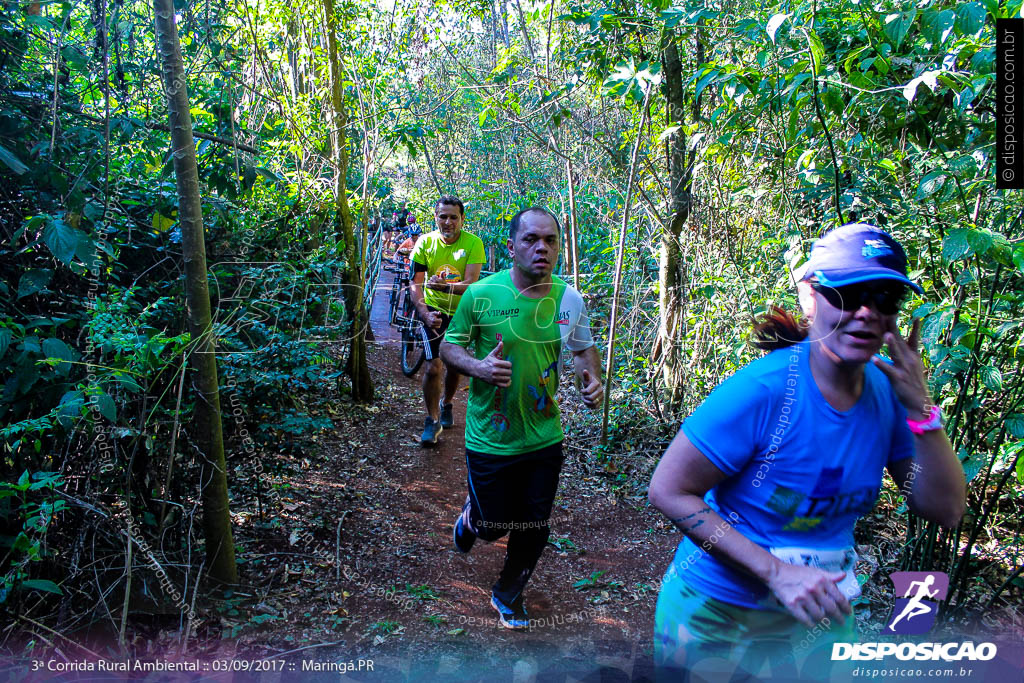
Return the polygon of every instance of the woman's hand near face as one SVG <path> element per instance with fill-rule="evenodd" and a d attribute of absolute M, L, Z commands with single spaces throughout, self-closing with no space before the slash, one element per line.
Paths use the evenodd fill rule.
<path fill-rule="evenodd" d="M 888 328 L 883 337 L 893 362 L 891 365 L 875 355 L 872 361 L 889 379 L 893 389 L 911 419 L 924 419 L 927 415 L 927 405 L 931 403 L 925 379 L 923 363 L 918 349 L 921 320 L 915 320 L 908 338 L 904 340 L 899 333 L 896 322 L 896 316 L 887 316 Z"/>

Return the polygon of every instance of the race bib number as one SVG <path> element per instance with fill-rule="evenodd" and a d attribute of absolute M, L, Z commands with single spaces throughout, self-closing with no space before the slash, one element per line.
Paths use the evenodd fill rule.
<path fill-rule="evenodd" d="M 797 547 L 769 548 L 769 550 L 774 556 L 787 564 L 809 566 L 832 572 L 845 572 L 844 578 L 836 584 L 841 593 L 850 601 L 862 594 L 854 570 L 858 557 L 853 547 L 831 550 Z"/>

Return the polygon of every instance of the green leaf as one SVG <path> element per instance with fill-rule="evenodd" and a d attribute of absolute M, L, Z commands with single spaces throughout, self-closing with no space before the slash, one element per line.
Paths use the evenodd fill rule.
<path fill-rule="evenodd" d="M 1024 439 L 1024 415 L 1018 414 L 1013 414 L 1007 418 L 1006 422 L 1007 432 L 1016 439 Z"/>
<path fill-rule="evenodd" d="M 952 320 L 954 313 L 953 309 L 946 309 L 929 314 L 925 319 L 921 328 L 921 335 L 926 344 L 931 345 L 935 344 L 938 338 L 946 329 Z"/>
<path fill-rule="evenodd" d="M 948 167 L 955 172 L 957 176 L 961 177 L 968 176 L 972 176 L 976 174 L 978 169 L 976 160 L 969 154 L 965 154 L 956 158 L 949 162 Z"/>
<path fill-rule="evenodd" d="M 171 228 L 175 223 L 174 219 L 163 216 L 159 211 L 155 211 L 152 220 L 152 225 L 154 232 L 159 234 Z"/>
<path fill-rule="evenodd" d="M 995 50 L 992 48 L 980 50 L 971 58 L 970 66 L 972 70 L 980 74 L 989 74 L 993 72 L 996 60 Z"/>
<path fill-rule="evenodd" d="M 88 63 L 88 59 L 81 51 L 74 47 L 69 46 L 61 49 L 61 55 L 66 62 L 75 70 L 81 72 L 86 72 Z"/>
<path fill-rule="evenodd" d="M 269 181 L 282 184 L 285 182 L 282 177 L 270 169 L 262 166 L 258 166 L 254 168 L 257 174 Z"/>
<path fill-rule="evenodd" d="M 260 614 L 250 618 L 250 622 L 254 624 L 259 625 L 268 622 L 277 620 L 282 618 L 276 615 L 266 614 Z"/>
<path fill-rule="evenodd" d="M 26 18 L 26 23 L 32 24 L 41 28 L 47 31 L 52 31 L 58 28 L 50 17 L 39 15 L 28 15 Z"/>
<path fill-rule="evenodd" d="M 1024 244 L 1020 244 L 1014 249 L 1012 259 L 1015 266 L 1024 274 Z"/>
<path fill-rule="evenodd" d="M 76 256 L 85 266 L 90 272 L 97 272 L 102 264 L 100 253 L 100 246 L 103 245 L 109 250 L 110 246 L 106 241 L 102 242 L 97 242 L 83 235 L 83 238 L 76 249 Z"/>
<path fill-rule="evenodd" d="M 957 6 L 956 14 L 956 29 L 961 33 L 965 35 L 974 35 L 979 33 L 984 26 L 987 12 L 983 4 L 979 2 L 971 2 Z"/>
<path fill-rule="evenodd" d="M 971 253 L 971 247 L 968 238 L 968 230 L 963 228 L 958 228 L 950 232 L 946 237 L 943 243 L 942 255 L 944 260 L 951 262 L 963 258 Z"/>
<path fill-rule="evenodd" d="M 53 593 L 59 595 L 63 595 L 63 593 L 59 586 L 52 581 L 39 579 L 31 579 L 21 582 L 21 586 L 25 588 L 43 591 Z"/>
<path fill-rule="evenodd" d="M 945 181 L 945 171 L 937 170 L 926 174 L 919 184 L 916 196 L 918 200 L 926 199 L 940 190 Z"/>
<path fill-rule="evenodd" d="M 996 262 L 1008 267 L 1012 267 L 1012 247 L 1004 235 L 992 232 L 988 230 L 983 231 L 991 238 L 992 243 L 988 253 Z"/>
<path fill-rule="evenodd" d="M 47 221 L 43 228 L 43 239 L 50 250 L 56 258 L 66 264 L 70 264 L 81 242 L 85 238 L 84 234 L 76 230 L 59 219 L 53 219 Z"/>
<path fill-rule="evenodd" d="M 946 41 L 952 32 L 956 19 L 956 14 L 950 9 L 939 11 L 931 11 L 922 16 L 922 21 L 925 35 L 933 44 L 940 45 Z"/>
<path fill-rule="evenodd" d="M 824 69 L 823 67 L 825 55 L 825 51 L 820 39 L 814 30 L 810 30 L 808 36 L 809 43 L 811 54 L 813 58 L 812 65 L 813 74 L 817 77 Z"/>
<path fill-rule="evenodd" d="M 65 393 L 61 398 L 59 403 L 57 420 L 66 428 L 71 424 L 70 419 L 80 417 L 84 403 L 84 398 L 81 391 L 71 391 Z"/>
<path fill-rule="evenodd" d="M 74 360 L 75 356 L 72 350 L 66 343 L 59 339 L 53 338 L 47 338 L 41 342 L 42 352 L 49 358 L 56 358 L 63 361 L 57 365 L 58 371 L 63 373 L 69 371 L 71 367 L 70 362 Z"/>
<path fill-rule="evenodd" d="M 0 328 L 0 359 L 2 359 L 12 340 L 13 334 L 11 330 L 6 328 Z"/>
<path fill-rule="evenodd" d="M 13 153 L 2 146 L 0 146 L 0 162 L 2 162 L 12 171 L 19 176 L 23 174 L 30 169 L 16 157 Z"/>
<path fill-rule="evenodd" d="M 885 17 L 885 23 L 884 32 L 894 46 L 898 48 L 915 20 L 917 15 L 917 10 L 909 10 L 911 11 L 890 14 Z"/>
<path fill-rule="evenodd" d="M 100 393 L 93 396 L 91 400 L 97 407 L 102 416 L 111 422 L 116 422 L 116 406 L 112 398 L 106 393 Z"/>
<path fill-rule="evenodd" d="M 998 368 L 991 366 L 985 366 L 981 368 L 980 374 L 983 384 L 992 391 L 999 392 L 1002 388 L 1003 382 L 1001 373 Z"/>
<path fill-rule="evenodd" d="M 789 18 L 789 14 L 780 14 L 773 15 L 769 20 L 766 27 L 766 31 L 773 44 L 776 43 L 776 36 L 779 29 L 785 21 Z"/>
<path fill-rule="evenodd" d="M 129 391 L 136 393 L 143 390 L 142 388 L 138 383 L 133 376 L 124 373 L 116 372 L 112 378 L 111 376 L 111 381 L 115 382 Z"/>
<path fill-rule="evenodd" d="M 979 457 L 968 457 L 967 459 L 962 461 L 965 478 L 968 483 L 977 476 L 984 467 L 984 463 Z"/>
<path fill-rule="evenodd" d="M 660 17 L 666 28 L 673 28 L 687 18 L 687 13 L 679 9 L 672 8 L 664 10 L 660 13 Z"/>
<path fill-rule="evenodd" d="M 896 164 L 890 159 L 886 158 L 879 161 L 877 163 L 878 166 L 887 170 L 891 173 L 896 174 L 898 173 L 898 168 Z"/>
<path fill-rule="evenodd" d="M 994 240 L 994 234 L 987 230 L 982 230 L 968 229 L 967 238 L 968 242 L 974 254 L 983 255 L 993 246 Z"/>
<path fill-rule="evenodd" d="M 695 87 L 695 97 L 699 97 L 704 88 L 717 78 L 721 71 L 715 68 L 704 73 L 698 80 Z"/>
<path fill-rule="evenodd" d="M 840 93 L 838 88 L 831 88 L 820 93 L 821 100 L 826 110 L 832 113 L 837 117 L 842 118 L 847 104 Z"/>
<path fill-rule="evenodd" d="M 49 283 L 54 271 L 47 269 L 33 269 L 24 272 L 19 280 L 18 289 L 18 299 L 32 295 L 45 289 Z"/>

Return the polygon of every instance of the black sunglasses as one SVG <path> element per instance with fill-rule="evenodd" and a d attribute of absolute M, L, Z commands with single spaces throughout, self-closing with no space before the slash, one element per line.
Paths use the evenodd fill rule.
<path fill-rule="evenodd" d="M 838 287 L 831 287 L 817 283 L 813 284 L 812 288 L 823 296 L 833 307 L 847 312 L 856 310 L 872 301 L 880 314 L 891 315 L 898 313 L 907 296 L 907 287 L 897 282 L 889 281 L 874 281 L 854 284 Z"/>

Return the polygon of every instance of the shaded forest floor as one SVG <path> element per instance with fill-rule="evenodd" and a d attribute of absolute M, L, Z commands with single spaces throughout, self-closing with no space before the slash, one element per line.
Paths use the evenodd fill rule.
<path fill-rule="evenodd" d="M 438 448 L 421 448 L 418 439 L 424 415 L 419 374 L 411 380 L 399 372 L 399 344 L 386 319 L 388 281 L 380 284 L 375 302 L 369 356 L 377 394 L 373 405 L 357 405 L 331 391 L 299 397 L 310 411 L 330 416 L 337 427 L 301 453 L 262 454 L 263 475 L 254 475 L 252 458 L 230 457 L 234 480 L 232 507 L 242 585 L 214 600 L 199 600 L 200 630 L 188 646 L 188 655 L 205 659 L 284 659 L 302 673 L 301 662 L 375 662 L 365 678 L 416 680 L 436 675 L 446 680 L 529 680 L 534 675 L 562 680 L 652 680 L 651 638 L 659 581 L 681 537 L 646 501 L 646 481 L 658 450 L 605 460 L 591 456 L 596 440 L 577 394 L 567 381 L 562 388 L 563 421 L 567 427 L 566 460 L 553 513 L 551 540 L 526 591 L 526 605 L 534 627 L 523 633 L 501 628 L 488 597 L 505 555 L 505 541 L 476 544 L 469 556 L 458 555 L 452 546 L 452 525 L 466 496 L 464 441 L 465 380 L 455 402 L 456 427 L 444 430 Z M 876 632 L 889 609 L 888 565 L 903 543 L 903 529 L 884 500 L 857 532 L 870 602 L 857 610 L 861 634 Z M 134 650 L 162 657 L 179 650 L 179 620 L 166 614 L 149 620 L 133 615 Z M 993 617 L 998 630 L 1020 620 L 1015 610 Z"/>

